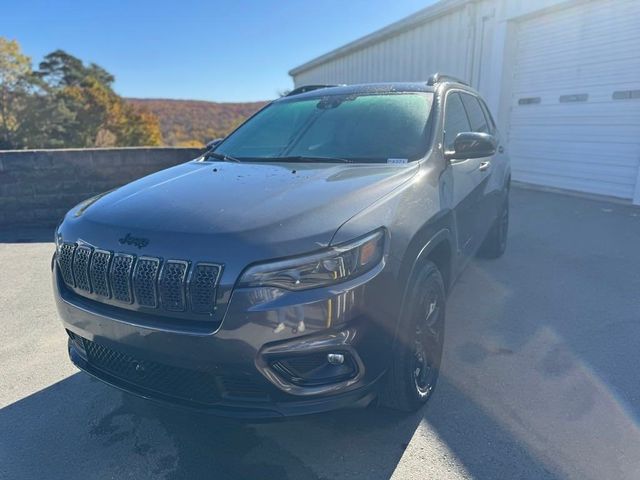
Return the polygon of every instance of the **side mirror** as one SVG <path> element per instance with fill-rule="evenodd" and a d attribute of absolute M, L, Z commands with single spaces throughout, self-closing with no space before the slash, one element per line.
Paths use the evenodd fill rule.
<path fill-rule="evenodd" d="M 445 151 L 445 157 L 449 160 L 478 158 L 491 156 L 495 154 L 497 147 L 497 140 L 491 135 L 486 133 L 474 132 L 464 132 L 458 134 L 454 141 L 454 151 Z"/>
<path fill-rule="evenodd" d="M 205 149 L 208 151 L 214 149 L 217 145 L 223 141 L 223 138 L 218 138 L 213 140 L 212 140 L 205 145 Z"/>

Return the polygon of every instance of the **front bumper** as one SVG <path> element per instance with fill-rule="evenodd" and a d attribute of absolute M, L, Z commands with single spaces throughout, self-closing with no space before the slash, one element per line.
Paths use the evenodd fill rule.
<path fill-rule="evenodd" d="M 248 419 L 264 419 L 313 414 L 344 408 L 367 407 L 376 397 L 376 382 L 358 389 L 332 395 L 315 398 L 305 398 L 301 400 L 291 399 L 280 401 L 259 402 L 253 403 L 228 400 L 206 405 L 185 401 L 142 387 L 138 384 L 126 381 L 121 378 L 95 368 L 74 348 L 73 341 L 69 339 L 69 356 L 74 365 L 89 374 L 107 384 L 127 392 L 149 400 L 182 408 L 204 412 L 224 417 Z"/>
<path fill-rule="evenodd" d="M 331 288 L 277 295 L 252 289 L 234 291 L 222 321 L 216 331 L 162 322 L 121 309 L 105 306 L 76 295 L 63 284 L 54 261 L 54 289 L 57 306 L 65 328 L 70 333 L 69 356 L 76 366 L 107 383 L 146 398 L 232 417 L 264 418 L 315 413 L 352 406 L 365 406 L 375 398 L 379 381 L 387 368 L 392 327 L 382 299 L 390 298 L 384 265 L 352 281 Z M 280 359 L 297 358 L 339 351 L 352 363 L 354 373 L 318 382 L 306 382 L 288 377 L 273 366 Z M 111 362 L 117 357 L 118 364 L 102 363 L 87 348 L 100 348 L 100 353 Z M 132 371 L 138 366 L 145 373 L 138 379 Z"/>

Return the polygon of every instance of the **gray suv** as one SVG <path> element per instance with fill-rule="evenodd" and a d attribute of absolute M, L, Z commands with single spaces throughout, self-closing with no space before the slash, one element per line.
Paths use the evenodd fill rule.
<path fill-rule="evenodd" d="M 69 337 L 69 355 L 75 365 L 110 385 L 149 398 L 224 415 L 255 418 L 304 414 L 351 406 L 365 406 L 373 402 L 407 411 L 419 408 L 432 394 L 440 368 L 444 337 L 446 296 L 459 273 L 475 253 L 497 258 L 506 250 L 510 166 L 489 110 L 476 91 L 453 77 L 436 74 L 427 82 L 308 87 L 272 102 L 197 159 L 156 173 L 75 206 L 56 230 L 53 281 L 58 310 Z"/>

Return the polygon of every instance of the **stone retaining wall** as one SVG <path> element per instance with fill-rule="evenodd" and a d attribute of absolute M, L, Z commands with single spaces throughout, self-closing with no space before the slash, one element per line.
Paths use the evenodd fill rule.
<path fill-rule="evenodd" d="M 196 158 L 203 151 L 195 148 L 160 148 L 71 149 L 45 150 L 0 151 L 0 228 L 11 226 L 55 226 L 67 210 L 82 200 L 122 185 L 153 172 Z"/>

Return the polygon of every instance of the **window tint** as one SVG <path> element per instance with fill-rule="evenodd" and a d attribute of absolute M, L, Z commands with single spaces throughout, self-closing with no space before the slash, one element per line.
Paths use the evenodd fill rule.
<path fill-rule="evenodd" d="M 459 94 L 455 93 L 451 93 L 446 98 L 444 136 L 444 142 L 445 150 L 453 150 L 453 145 L 456 137 L 459 133 L 472 131 L 471 130 L 468 119 Z"/>
<path fill-rule="evenodd" d="M 468 94 L 461 94 L 462 100 L 468 115 L 471 125 L 473 131 L 476 132 L 488 133 L 488 124 L 482 109 L 476 97 Z"/>

